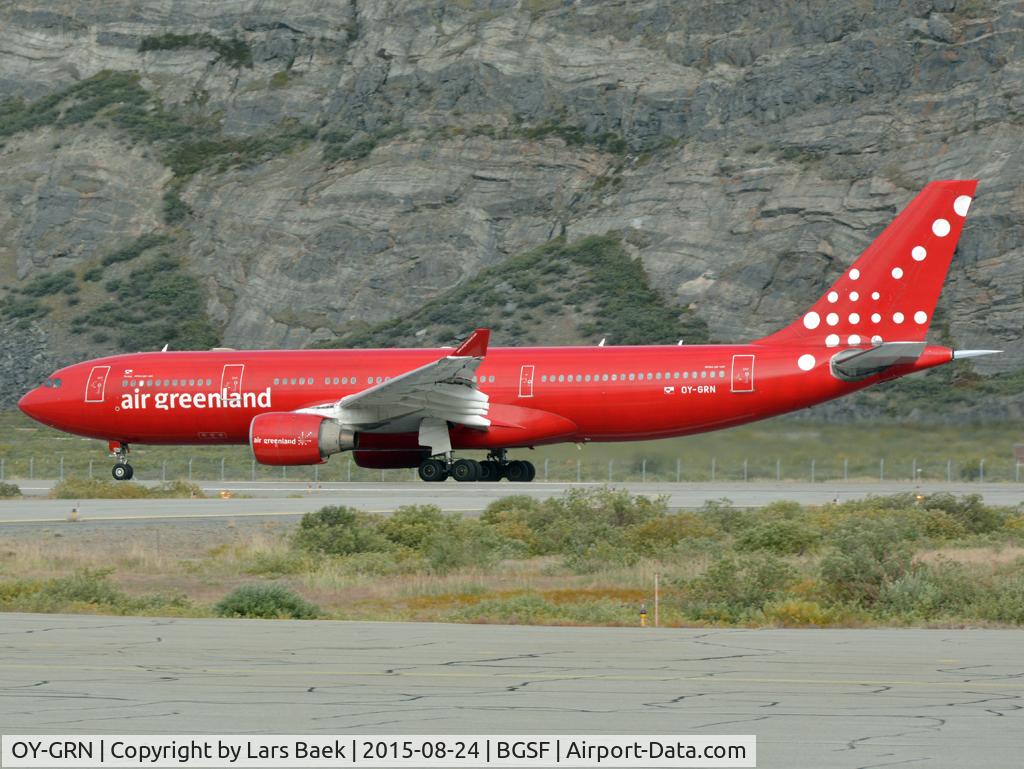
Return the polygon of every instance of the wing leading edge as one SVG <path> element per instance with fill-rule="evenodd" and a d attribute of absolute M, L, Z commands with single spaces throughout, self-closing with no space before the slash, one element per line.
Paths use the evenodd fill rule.
<path fill-rule="evenodd" d="M 389 426 L 399 422 L 412 426 L 429 419 L 431 423 L 451 423 L 484 430 L 492 424 L 487 416 L 489 405 L 488 396 L 477 388 L 471 377 L 485 357 L 489 340 L 489 329 L 477 329 L 451 354 L 356 393 L 343 397 L 333 405 L 303 410 L 327 416 L 353 428 L 372 429 Z"/>

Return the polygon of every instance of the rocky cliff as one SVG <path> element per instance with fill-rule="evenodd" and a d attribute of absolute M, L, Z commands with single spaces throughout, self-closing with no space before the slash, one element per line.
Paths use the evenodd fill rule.
<path fill-rule="evenodd" d="M 275 0 L 130 0 L 43 2 L 13 0 L 0 5 L 0 260 L 3 278 L 0 396 L 5 404 L 52 366 L 86 355 L 147 346 L 306 346 L 367 333 L 454 292 L 559 235 L 569 242 L 613 230 L 679 321 L 712 339 L 739 340 L 764 335 L 802 311 L 930 178 L 976 177 L 982 180 L 941 304 L 939 335 L 960 346 L 998 347 L 1008 354 L 978 362 L 976 373 L 1008 375 L 1024 368 L 1024 174 L 1024 12 L 1019 2 L 986 0 L 840 2 L 468 0 L 394 0 L 288 3 Z M 603 336 L 599 323 L 546 323 L 544 306 L 531 310 L 537 341 L 556 343 Z M 502 326 L 513 329 L 522 306 L 511 301 Z M 468 319 L 442 330 L 458 337 Z"/>

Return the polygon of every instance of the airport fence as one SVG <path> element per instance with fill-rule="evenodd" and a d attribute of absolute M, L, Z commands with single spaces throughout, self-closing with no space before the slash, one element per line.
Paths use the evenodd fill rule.
<path fill-rule="evenodd" d="M 1019 461 L 988 458 L 948 460 L 901 458 L 854 459 L 839 457 L 786 458 L 782 457 L 721 461 L 714 456 L 666 458 L 642 456 L 610 459 L 530 457 L 537 469 L 537 481 L 566 482 L 692 482 L 799 481 L 804 482 L 869 481 L 1024 482 L 1024 469 Z M 176 455 L 170 458 L 140 457 L 141 452 L 133 452 L 132 460 L 136 479 L 151 481 L 189 480 L 195 482 L 291 481 L 296 482 L 334 482 L 417 481 L 416 469 L 376 470 L 358 467 L 349 456 L 335 457 L 324 465 L 309 467 L 266 467 L 243 455 Z M 0 481 L 57 480 L 76 478 L 110 478 L 111 459 L 85 459 L 79 456 L 46 455 L 0 459 Z"/>

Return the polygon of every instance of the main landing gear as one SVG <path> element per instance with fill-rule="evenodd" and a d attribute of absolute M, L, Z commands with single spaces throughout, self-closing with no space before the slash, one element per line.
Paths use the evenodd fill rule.
<path fill-rule="evenodd" d="M 505 449 L 490 452 L 488 458 L 482 462 L 469 459 L 461 459 L 453 461 L 449 458 L 430 458 L 422 462 L 419 466 L 418 472 L 421 479 L 428 482 L 441 482 L 450 477 L 459 482 L 496 482 L 506 477 L 510 482 L 528 482 L 534 479 L 536 472 L 532 462 L 517 460 L 507 461 Z"/>
<path fill-rule="evenodd" d="M 117 463 L 112 467 L 112 475 L 114 479 L 118 481 L 131 480 L 134 474 L 133 467 L 128 463 L 127 458 L 129 448 L 127 444 L 119 442 L 109 442 L 109 450 L 114 454 L 117 459 Z"/>

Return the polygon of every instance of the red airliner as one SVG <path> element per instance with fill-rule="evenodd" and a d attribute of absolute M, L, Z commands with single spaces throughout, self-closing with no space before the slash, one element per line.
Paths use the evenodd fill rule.
<path fill-rule="evenodd" d="M 730 427 L 803 408 L 885 381 L 960 359 L 998 352 L 986 350 L 955 351 L 924 340 L 977 184 L 974 180 L 930 182 L 814 305 L 787 327 L 754 343 L 733 345 L 488 348 L 489 330 L 478 329 L 456 349 L 416 349 L 160 352 L 116 355 L 62 368 L 20 400 L 19 408 L 37 421 L 74 434 L 107 440 L 116 460 L 114 479 L 131 479 L 133 472 L 127 461 L 129 444 L 249 444 L 258 462 L 271 465 L 321 464 L 332 454 L 350 450 L 359 466 L 377 468 L 417 467 L 422 480 L 531 481 L 535 474 L 531 462 L 507 459 L 507 450 L 564 442 L 623 441 L 673 437 Z M 488 460 L 453 459 L 457 450 L 488 450 Z"/>

